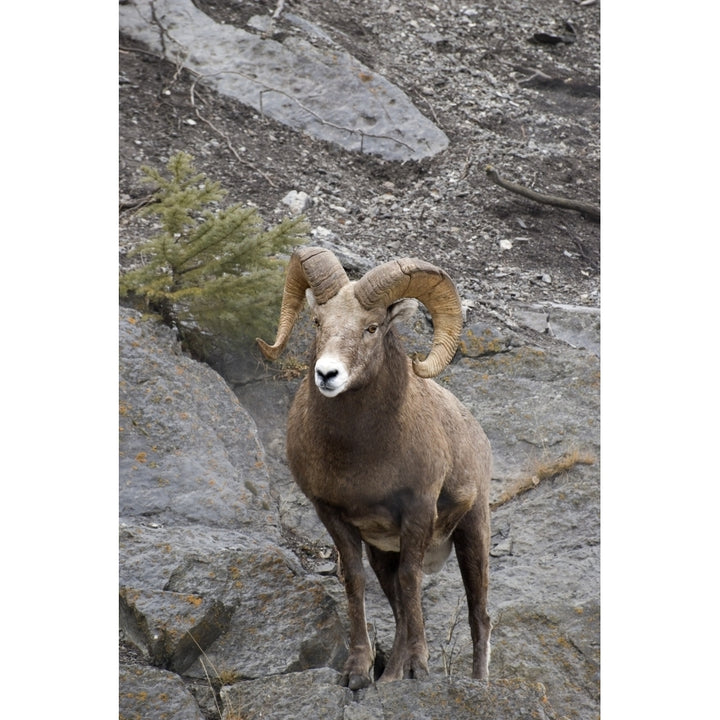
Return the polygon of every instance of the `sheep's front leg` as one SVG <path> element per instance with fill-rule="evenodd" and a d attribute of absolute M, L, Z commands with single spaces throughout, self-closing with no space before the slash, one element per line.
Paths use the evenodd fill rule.
<path fill-rule="evenodd" d="M 342 563 L 345 587 L 347 598 L 350 629 L 350 644 L 349 655 L 344 667 L 343 676 L 343 684 L 348 686 L 350 690 L 356 690 L 369 686 L 371 681 L 370 671 L 373 665 L 374 657 L 367 631 L 365 608 L 365 574 L 362 559 L 362 541 L 357 529 L 341 520 L 336 511 L 320 503 L 315 503 L 317 513 L 334 541 Z"/>

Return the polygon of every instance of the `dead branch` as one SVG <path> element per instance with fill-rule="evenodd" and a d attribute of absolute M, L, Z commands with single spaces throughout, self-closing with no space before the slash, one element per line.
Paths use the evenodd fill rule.
<path fill-rule="evenodd" d="M 190 90 L 190 101 L 196 115 L 201 121 L 205 123 L 217 134 L 224 139 L 228 148 L 240 164 L 244 165 L 260 175 L 274 188 L 278 187 L 268 175 L 248 161 L 241 157 L 233 145 L 228 134 L 218 128 L 208 119 L 202 115 L 195 103 L 195 87 L 197 83 L 203 76 L 198 74 L 193 71 L 185 68 L 197 76 L 192 84 Z"/>
<path fill-rule="evenodd" d="M 277 184 L 264 172 L 248 161 L 241 157 L 233 145 L 229 135 L 213 124 L 210 120 L 203 116 L 195 102 L 196 84 L 205 77 L 184 65 L 178 56 L 176 60 L 175 72 L 169 86 L 174 85 L 183 69 L 195 77 L 190 88 L 190 103 L 198 119 L 204 123 L 215 133 L 225 141 L 228 148 L 238 162 L 262 176 L 272 188 L 278 188 Z M 163 61 L 169 61 L 168 57 L 137 48 L 128 48 L 120 46 L 119 51 L 145 54 Z M 142 198 L 139 202 L 120 203 L 120 211 L 139 208 L 145 203 Z"/>
<path fill-rule="evenodd" d="M 455 609 L 451 618 L 449 628 L 445 640 L 441 645 L 441 652 L 444 672 L 448 678 L 452 675 L 453 658 L 457 644 L 457 639 L 454 635 L 459 623 L 462 597 L 459 597 Z"/>
<path fill-rule="evenodd" d="M 154 194 L 152 193 L 139 198 L 134 198 L 124 201 L 120 201 L 119 206 L 119 212 L 122 212 L 130 210 L 138 210 L 148 205 L 157 203 L 158 201 Z"/>
<path fill-rule="evenodd" d="M 520 495 L 538 486 L 540 482 L 554 477 L 571 469 L 576 465 L 581 464 L 592 465 L 595 461 L 595 457 L 588 453 L 582 453 L 575 450 L 553 461 L 539 465 L 531 476 L 522 478 L 517 481 L 501 494 L 497 500 L 490 504 L 490 509 L 494 510 Z"/>
<path fill-rule="evenodd" d="M 556 79 L 539 70 L 535 68 L 524 68 L 524 67 L 520 69 L 524 72 L 530 73 L 529 77 L 519 80 L 518 79 L 518 84 L 522 84 L 529 83 L 536 80 L 539 80 L 543 82 L 551 82 Z"/>
<path fill-rule="evenodd" d="M 537 192 L 519 184 L 502 179 L 490 164 L 486 168 L 486 174 L 495 184 L 505 189 L 539 203 L 555 206 L 580 212 L 585 215 L 594 220 L 600 221 L 600 211 L 599 207 L 585 202 Z"/>
<path fill-rule="evenodd" d="M 155 52 L 150 51 L 139 48 L 135 48 L 127 47 L 122 45 L 118 45 L 118 49 L 121 54 L 130 54 L 128 53 L 143 54 L 152 57 L 159 60 L 165 60 L 162 56 Z"/>
<path fill-rule="evenodd" d="M 390 136 L 371 133 L 367 133 L 361 129 L 343 126 L 324 119 L 317 113 L 300 102 L 297 98 L 283 90 L 265 85 L 259 92 L 260 113 L 264 115 L 263 104 L 263 94 L 269 92 L 276 92 L 288 98 L 295 103 L 303 110 L 309 114 L 322 125 L 338 130 L 352 134 L 358 134 L 360 137 L 360 153 L 364 152 L 364 140 L 366 137 L 375 139 L 388 140 L 403 146 L 412 152 L 413 148 L 406 143 L 396 138 Z M 237 72 L 232 74 L 239 74 L 259 84 L 259 82 L 242 73 Z M 229 75 L 232 71 L 226 71 Z"/>

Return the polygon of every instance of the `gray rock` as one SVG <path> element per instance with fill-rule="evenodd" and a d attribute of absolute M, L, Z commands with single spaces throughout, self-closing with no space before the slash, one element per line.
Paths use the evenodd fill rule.
<path fill-rule="evenodd" d="M 547 333 L 576 348 L 585 349 L 598 356 L 600 355 L 600 309 L 595 307 L 574 306 L 565 304 L 554 303 L 536 304 L 530 305 L 519 305 L 513 308 L 513 315 L 523 325 L 541 333 Z"/>
<path fill-rule="evenodd" d="M 268 544 L 256 553 L 217 553 L 217 557 L 187 557 L 183 565 L 177 568 L 168 585 L 176 592 L 191 592 L 198 587 L 205 596 L 222 598 L 234 611 L 226 632 L 202 654 L 205 662 L 238 678 L 254 678 L 316 667 L 341 667 L 347 657 L 344 626 L 335 600 L 325 590 L 319 579 L 305 574 L 294 556 L 274 545 Z M 199 662 L 185 672 L 190 677 L 203 677 L 205 671 Z"/>
<path fill-rule="evenodd" d="M 405 680 L 385 685 L 379 685 L 367 692 L 368 696 L 377 693 L 376 711 L 371 717 L 412 718 L 416 720 L 495 720 L 499 718 L 536 718 L 548 720 L 558 717 L 546 695 L 542 685 L 515 678 L 490 682 L 485 685 L 467 678 L 436 678 L 420 682 Z"/>
<path fill-rule="evenodd" d="M 317 25 L 295 14 L 285 11 L 282 17 L 293 25 L 301 29 L 311 38 L 319 39 L 329 45 L 333 45 L 334 43 L 330 36 L 326 33 Z"/>
<path fill-rule="evenodd" d="M 168 671 L 146 666 L 120 666 L 119 698 L 119 720 L 159 720 L 170 717 L 174 720 L 204 720 L 205 716 L 195 700 L 177 674 Z"/>
<path fill-rule="evenodd" d="M 290 211 L 293 215 L 297 215 L 303 212 L 307 208 L 310 203 L 310 197 L 303 191 L 299 191 L 293 190 L 289 192 L 282 198 L 281 202 L 288 207 Z"/>
<path fill-rule="evenodd" d="M 487 355 L 508 351 L 512 340 L 509 335 L 500 331 L 495 327 L 475 322 L 465 326 L 462 331 L 458 348 L 458 352 L 461 356 L 469 358 L 476 358 Z"/>
<path fill-rule="evenodd" d="M 314 670 L 237 684 L 223 689 L 222 698 L 226 708 L 223 720 L 239 717 L 249 720 L 293 720 L 297 718 L 316 717 L 326 720 L 381 720 L 385 718 L 411 718 L 415 720 L 494 720 L 507 717 L 533 717 L 547 719 L 558 717 L 549 703 L 542 686 L 517 679 L 484 684 L 467 679 L 432 679 L 423 681 L 405 680 L 387 684 L 378 684 L 356 693 L 339 686 L 339 674 L 326 670 Z"/>
<path fill-rule="evenodd" d="M 494 528 L 506 532 L 512 543 L 512 552 L 491 559 L 491 588 L 493 628 L 493 652 L 491 664 L 496 677 L 520 677 L 543 684 L 554 707 L 568 717 L 591 718 L 596 716 L 599 702 L 599 649 L 600 629 L 599 606 L 600 551 L 599 546 L 599 472 L 595 466 L 581 466 L 522 495 L 493 512 Z"/>
<path fill-rule="evenodd" d="M 306 575 L 295 555 L 281 547 L 277 502 L 270 494 L 264 453 L 254 422 L 216 372 L 182 355 L 171 331 L 131 310 L 120 309 L 120 393 L 121 437 L 120 490 L 122 522 L 120 529 L 120 627 L 126 641 L 136 646 L 149 663 L 195 678 L 205 679 L 208 665 L 227 678 L 252 677 L 320 666 L 339 667 L 346 657 L 345 632 L 335 601 L 317 576 Z M 283 617 L 281 625 L 268 619 Z"/>
<path fill-rule="evenodd" d="M 235 717 L 240 717 L 244 720 L 250 720 L 262 718 L 269 720 L 294 720 L 304 718 L 342 719 L 345 707 L 352 702 L 353 692 L 339 685 L 339 673 L 326 668 L 259 679 L 249 682 L 242 682 L 223 689 L 222 694 L 223 703 L 226 709 L 223 715 L 223 720 L 230 720 Z"/>
<path fill-rule="evenodd" d="M 173 333 L 156 322 L 144 320 L 136 311 L 121 309 L 120 336 L 120 516 L 125 517 L 141 516 L 159 523 L 180 523 L 239 528 L 247 525 L 278 526 L 275 506 L 271 497 L 264 450 L 258 439 L 255 423 L 220 377 L 207 366 L 193 361 L 182 354 Z"/>
<path fill-rule="evenodd" d="M 600 356 L 600 308 L 575 306 L 560 304 L 551 304 L 549 308 L 549 321 L 550 331 L 553 335 L 574 347 L 586 349 L 596 355 Z"/>
<path fill-rule="evenodd" d="M 152 665 L 166 667 L 178 673 L 184 673 L 205 649 L 226 630 L 233 610 L 216 600 L 205 601 L 201 596 L 188 593 L 174 593 L 161 590 L 148 590 L 123 587 L 120 593 L 120 624 L 129 640 L 142 650 Z"/>
<path fill-rule="evenodd" d="M 133 0 L 120 6 L 120 30 L 174 62 L 180 61 L 199 75 L 204 83 L 223 94 L 232 97 L 289 126 L 350 150 L 376 154 L 387 160 L 422 159 L 444 150 L 448 144 L 447 136 L 415 108 L 405 93 L 332 42 L 326 33 L 309 21 L 292 16 L 286 27 L 292 31 L 280 42 L 271 37 L 272 29 L 284 23 L 284 19 L 252 18 L 249 27 L 262 33 L 257 35 L 241 28 L 215 22 L 190 0 Z"/>
<path fill-rule="evenodd" d="M 513 314 L 519 323 L 539 333 L 549 333 L 548 318 L 548 314 L 547 310 L 541 307 L 533 307 L 529 308 L 519 307 L 514 309 Z"/>
<path fill-rule="evenodd" d="M 599 452 L 599 358 L 584 352 L 549 344 L 544 347 L 521 346 L 513 347 L 506 352 L 491 353 L 475 357 L 465 356 L 453 367 L 447 384 L 470 408 L 483 425 L 493 447 L 494 457 L 494 481 L 498 494 L 510 483 L 522 477 L 530 477 L 553 460 L 575 451 L 597 456 Z"/>
<path fill-rule="evenodd" d="M 338 236 L 331 231 L 323 227 L 316 227 L 311 230 L 313 244 L 330 250 L 336 255 L 349 275 L 358 277 L 363 275 L 375 265 L 376 263 L 365 254 L 361 254 L 343 244 Z"/>

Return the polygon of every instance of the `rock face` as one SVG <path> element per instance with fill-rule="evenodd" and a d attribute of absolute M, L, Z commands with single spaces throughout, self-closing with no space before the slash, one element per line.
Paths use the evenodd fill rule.
<path fill-rule="evenodd" d="M 239 100 L 272 118 L 315 137 L 335 143 L 346 149 L 375 154 L 387 160 L 415 160 L 434 155 L 447 147 L 449 141 L 443 131 L 421 114 L 401 90 L 342 49 L 321 29 L 309 21 L 287 12 L 276 18 L 265 15 L 251 16 L 245 29 L 216 22 L 190 0 L 133 0 L 120 5 L 120 30 L 171 61 L 181 60 L 206 84 L 221 93 Z"/>
<path fill-rule="evenodd" d="M 120 402 L 122 450 L 120 458 L 120 516 L 142 516 L 157 523 L 239 528 L 261 524 L 278 529 L 273 513 L 263 447 L 258 441 L 254 420 L 238 404 L 230 389 L 218 383 L 215 373 L 208 367 L 193 362 L 181 354 L 169 329 L 142 321 L 138 316 L 128 315 L 120 330 L 121 362 Z"/>
<path fill-rule="evenodd" d="M 422 681 L 406 680 L 388 684 L 380 684 L 358 693 L 360 699 L 353 697 L 354 693 L 338 685 L 339 674 L 329 670 L 313 670 L 305 672 L 240 684 L 223 691 L 223 700 L 231 710 L 224 717 L 257 718 L 271 717 L 277 720 L 293 720 L 306 717 L 317 717 L 326 720 L 371 720 L 383 718 L 411 718 L 415 720 L 455 720 L 459 718 L 475 718 L 479 720 L 492 720 L 505 717 L 533 717 L 545 719 L 557 717 L 549 706 L 542 687 L 538 684 L 532 685 L 517 681 L 493 683 L 490 688 L 466 679 L 439 679 Z M 266 710 L 272 708 L 271 714 Z"/>
<path fill-rule="evenodd" d="M 573 347 L 543 333 L 467 321 L 456 361 L 438 378 L 463 400 L 483 425 L 493 445 L 495 465 L 490 611 L 494 627 L 489 685 L 470 680 L 471 650 L 462 582 L 453 556 L 440 573 L 425 578 L 423 598 L 432 676 L 428 681 L 402 681 L 353 693 L 337 684 L 346 653 L 346 609 L 330 540 L 290 477 L 284 458 L 284 417 L 299 379 L 279 379 L 248 358 L 218 364 L 223 375 L 182 355 L 171 331 L 131 310 L 120 308 L 120 617 L 121 639 L 120 718 L 287 718 L 306 717 L 376 719 L 395 717 L 431 718 L 562 717 L 584 719 L 599 718 L 599 360 L 588 348 L 597 347 L 596 325 L 564 308 L 565 325 L 573 328 Z M 393 636 L 392 613 L 371 573 L 366 604 L 379 659 L 389 652 Z M 295 330 L 279 368 L 289 377 L 305 356 L 309 330 L 306 316 Z M 427 347 L 432 330 L 422 315 L 405 332 L 407 348 Z M 559 473 L 550 470 L 564 457 L 582 458 Z"/>

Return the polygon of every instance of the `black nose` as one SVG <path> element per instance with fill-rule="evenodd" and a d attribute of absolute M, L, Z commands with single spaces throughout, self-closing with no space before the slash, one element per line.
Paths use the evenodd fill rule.
<path fill-rule="evenodd" d="M 318 369 L 315 370 L 316 378 L 324 384 L 325 384 L 330 380 L 338 375 L 338 370 L 334 369 L 324 373 Z"/>

